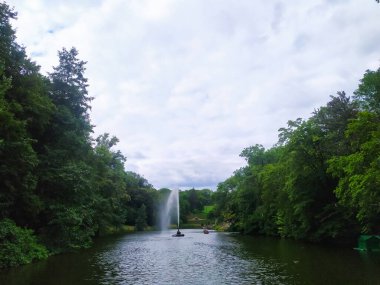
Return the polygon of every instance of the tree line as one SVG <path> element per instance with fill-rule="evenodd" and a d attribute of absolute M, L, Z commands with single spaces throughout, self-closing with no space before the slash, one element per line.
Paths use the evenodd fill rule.
<path fill-rule="evenodd" d="M 59 64 L 46 76 L 41 74 L 39 66 L 26 56 L 25 49 L 16 42 L 15 32 L 10 23 L 18 15 L 4 1 L 0 6 L 0 268 L 26 263 L 36 259 L 44 258 L 49 254 L 81 248 L 90 246 L 94 237 L 98 236 L 124 225 L 153 226 L 155 222 L 155 208 L 154 203 L 157 193 L 147 180 L 138 174 L 126 171 L 124 165 L 126 159 L 120 151 L 114 149 L 119 139 L 106 133 L 93 139 L 93 127 L 89 115 L 93 98 L 88 94 L 88 85 L 85 70 L 86 63 L 78 58 L 78 51 L 74 48 L 58 51 Z"/>
<path fill-rule="evenodd" d="M 18 15 L 4 2 L 0 2 L 0 268 L 28 263 L 55 253 L 89 247 L 95 237 L 130 224 L 140 231 L 157 223 L 159 208 L 169 193 L 169 189 L 156 190 L 142 175 L 125 170 L 126 157 L 115 148 L 119 139 L 106 133 L 94 138 L 89 114 L 92 98 L 88 93 L 88 85 L 85 70 L 86 63 L 78 58 L 78 51 L 74 48 L 58 51 L 59 64 L 47 75 L 42 75 L 39 66 L 26 56 L 25 49 L 16 42 L 15 32 L 10 23 Z M 240 155 L 246 159 L 248 165 L 234 172 L 232 176 L 218 185 L 217 191 L 191 189 L 180 193 L 181 218 L 184 223 L 188 214 L 201 212 L 205 206 L 214 205 L 208 217 L 241 232 L 279 236 L 316 241 L 351 240 L 361 233 L 380 233 L 380 69 L 366 72 L 353 96 L 349 97 L 343 92 L 339 92 L 324 106 L 317 109 L 309 119 L 289 121 L 287 127 L 279 129 L 279 142 L 269 150 L 258 144 L 244 149 Z"/>
<path fill-rule="evenodd" d="M 273 147 L 267 149 L 258 144 L 245 148 L 239 155 L 247 160 L 247 165 L 235 171 L 231 177 L 219 184 L 214 196 L 215 204 L 214 214 L 220 223 L 224 223 L 234 230 L 251 233 L 321 242 L 354 242 L 360 234 L 380 234 L 380 69 L 374 70 L 367 70 L 360 81 L 357 89 L 351 97 L 342 92 L 330 97 L 330 102 L 314 111 L 309 119 L 299 119 L 288 121 L 287 126 L 279 130 L 278 141 Z"/>

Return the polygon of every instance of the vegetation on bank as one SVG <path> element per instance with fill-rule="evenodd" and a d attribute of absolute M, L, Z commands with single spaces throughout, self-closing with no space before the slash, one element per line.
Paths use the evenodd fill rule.
<path fill-rule="evenodd" d="M 97 236 L 134 230 L 152 229 L 157 225 L 159 207 L 168 195 L 170 189 L 162 189 L 158 191 L 141 175 L 125 170 L 124 165 L 126 159 L 120 151 L 114 149 L 118 142 L 117 138 L 105 133 L 93 139 L 93 128 L 89 115 L 92 99 L 87 90 L 88 86 L 85 71 L 86 63 L 78 58 L 78 51 L 74 48 L 58 51 L 59 64 L 46 76 L 41 74 L 37 65 L 27 57 L 24 48 L 17 43 L 15 33 L 10 23 L 11 19 L 16 19 L 16 13 L 4 2 L 0 2 L 0 268 L 19 265 L 45 258 L 50 254 L 76 250 L 89 247 Z M 211 190 L 203 190 L 198 193 L 193 189 L 188 192 L 182 191 L 181 205 L 184 216 L 196 209 L 201 209 L 205 203 L 210 203 Z"/>
<path fill-rule="evenodd" d="M 58 51 L 59 64 L 46 76 L 41 74 L 37 65 L 27 57 L 24 48 L 17 43 L 10 21 L 16 18 L 16 13 L 4 2 L 0 2 L 0 9 L 0 256 L 0 267 L 13 266 L 44 258 L 49 254 L 89 247 L 94 237 L 116 231 L 128 225 L 140 227 L 141 217 L 146 218 L 142 225 L 155 226 L 155 214 L 154 203 L 157 193 L 147 181 L 138 174 L 125 171 L 124 166 L 126 159 L 121 152 L 113 149 L 119 140 L 106 133 L 96 138 L 92 138 L 93 126 L 90 121 L 89 112 L 92 99 L 87 90 L 88 86 L 84 73 L 86 63 L 78 58 L 78 51 L 74 48 Z"/>
<path fill-rule="evenodd" d="M 17 15 L 5 2 L 0 3 L 0 268 L 18 265 L 45 258 L 50 254 L 90 247 L 95 237 L 121 231 L 140 230 L 155 227 L 160 207 L 169 193 L 169 189 L 156 190 L 144 177 L 124 169 L 126 159 L 120 151 L 114 149 L 119 140 L 106 133 L 94 138 L 89 115 L 92 98 L 87 92 L 88 84 L 84 74 L 86 63 L 78 58 L 78 51 L 74 48 L 58 51 L 59 64 L 46 76 L 41 74 L 37 65 L 26 56 L 24 48 L 17 43 L 10 21 Z M 204 224 L 216 224 L 215 228 L 313 241 L 352 240 L 362 233 L 380 234 L 380 69 L 373 71 L 367 70 L 352 98 L 340 91 L 325 105 L 316 110 L 308 120 L 297 119 L 279 130 L 279 142 L 269 150 L 258 144 L 244 149 L 240 155 L 247 160 L 247 166 L 237 170 L 213 192 L 209 189 L 180 191 L 181 224 L 198 227 Z"/>
<path fill-rule="evenodd" d="M 33 231 L 29 229 L 24 229 L 19 227 L 12 221 L 8 219 L 3 219 L 0 223 L 0 268 L 5 267 L 9 267 L 32 262 L 34 260 L 38 260 L 46 258 L 48 255 L 48 250 L 42 245 L 38 243 L 36 238 L 33 234 Z"/>
<path fill-rule="evenodd" d="M 266 149 L 261 145 L 255 145 L 244 149 L 240 155 L 247 160 L 247 165 L 235 171 L 231 177 L 219 184 L 214 197 L 215 204 L 214 215 L 220 223 L 228 223 L 231 229 L 243 232 L 315 241 L 343 241 L 350 242 L 356 240 L 359 234 L 380 234 L 380 68 L 374 71 L 367 70 L 352 97 L 347 96 L 344 92 L 339 92 L 325 105 L 314 111 L 309 120 L 300 119 L 289 121 L 287 127 L 279 129 L 279 142 L 271 148 Z"/>

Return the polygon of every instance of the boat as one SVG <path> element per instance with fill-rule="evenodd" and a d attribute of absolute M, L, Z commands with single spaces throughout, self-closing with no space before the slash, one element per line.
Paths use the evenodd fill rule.
<path fill-rule="evenodd" d="M 203 231 L 204 234 L 209 234 L 209 232 L 207 228 L 204 228 Z"/>

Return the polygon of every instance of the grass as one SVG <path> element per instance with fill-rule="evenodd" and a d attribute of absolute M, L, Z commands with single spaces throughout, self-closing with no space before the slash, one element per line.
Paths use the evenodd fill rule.
<path fill-rule="evenodd" d="M 209 213 L 215 208 L 215 205 L 207 205 L 209 206 L 204 206 L 203 213 L 207 215 Z"/>

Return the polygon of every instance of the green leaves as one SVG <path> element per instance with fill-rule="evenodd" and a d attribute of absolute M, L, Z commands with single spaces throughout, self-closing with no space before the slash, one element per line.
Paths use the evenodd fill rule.
<path fill-rule="evenodd" d="M 95 234 L 93 219 L 93 210 L 84 205 L 72 206 L 67 206 L 56 203 L 58 204 L 53 204 L 48 207 L 48 211 L 45 213 L 49 215 L 48 225 L 44 230 L 42 235 L 45 242 L 53 252 L 60 252 L 70 250 L 74 250 L 91 246 L 93 237 Z"/>
<path fill-rule="evenodd" d="M 48 256 L 48 252 L 46 248 L 37 242 L 36 238 L 33 234 L 33 230 L 24 229 L 16 226 L 16 224 L 12 220 L 4 219 L 0 221 L 0 268 L 15 266 L 26 264 L 36 260 L 44 259 Z"/>
<path fill-rule="evenodd" d="M 148 181 L 137 174 L 127 173 L 124 168 L 125 158 L 121 152 L 112 149 L 119 140 L 106 133 L 95 140 L 91 139 L 92 127 L 89 116 L 90 104 L 93 98 L 89 96 L 87 79 L 84 74 L 86 63 L 78 58 L 78 52 L 74 47 L 68 50 L 64 48 L 58 52 L 59 63 L 47 78 L 39 73 L 39 67 L 26 56 L 24 48 L 16 43 L 15 33 L 10 24 L 10 20 L 16 18 L 16 13 L 4 3 L 0 3 L 0 220 L 6 218 L 5 222 L 0 223 L 0 267 L 26 263 L 34 259 L 46 257 L 46 249 L 37 246 L 30 230 L 20 229 L 17 225 L 34 228 L 52 252 L 58 252 L 90 246 L 93 238 L 110 228 L 116 229 L 125 224 L 128 216 L 133 216 L 142 204 L 146 204 L 146 216 L 139 215 L 152 226 L 154 219 L 154 205 L 155 191 Z M 134 217 L 131 224 L 135 223 Z"/>
<path fill-rule="evenodd" d="M 137 213 L 137 217 L 135 223 L 135 229 L 138 231 L 143 231 L 147 225 L 146 220 L 147 222 L 146 208 L 144 204 L 143 203 L 139 209 L 138 209 Z"/>
<path fill-rule="evenodd" d="M 234 175 L 219 185 L 215 194 L 216 202 L 215 213 L 221 220 L 226 222 L 226 217 L 234 217 L 227 221 L 232 223 L 232 228 L 245 232 L 261 233 L 316 241 L 336 239 L 350 239 L 361 233 L 378 233 L 380 228 L 380 69 L 373 71 L 367 71 L 360 83 L 353 100 L 346 96 L 345 92 L 338 92 L 336 96 L 330 96 L 330 102 L 314 111 L 312 117 L 306 120 L 299 119 L 288 122 L 288 126 L 279 130 L 279 141 L 276 146 L 267 150 L 258 144 L 244 149 L 240 155 L 246 159 L 248 166 L 235 171 Z"/>
<path fill-rule="evenodd" d="M 339 178 L 339 183 L 335 191 L 340 203 L 345 206 L 353 209 L 356 216 L 362 227 L 362 233 L 376 233 L 380 228 L 379 224 L 380 220 L 380 162 L 380 131 L 379 116 L 373 113 L 365 112 L 361 112 L 356 119 L 351 121 L 346 134 L 351 143 L 352 149 L 352 153 L 344 156 L 337 156 L 332 158 L 329 162 L 329 170 L 334 176 Z"/>
<path fill-rule="evenodd" d="M 355 98 L 360 105 L 363 110 L 375 113 L 380 116 L 380 67 L 375 71 L 367 70 L 360 82 L 358 89 L 354 92 Z"/>
<path fill-rule="evenodd" d="M 88 88 L 87 80 L 84 76 L 86 62 L 78 59 L 78 52 L 74 47 L 69 50 L 64 48 L 58 52 L 59 61 L 59 65 L 54 68 L 54 72 L 50 73 L 50 77 L 52 81 L 52 98 L 57 105 L 63 105 L 70 109 L 70 110 L 76 118 L 81 118 L 88 122 L 88 112 L 90 108 L 90 103 L 93 98 L 88 95 L 87 86 Z"/>

